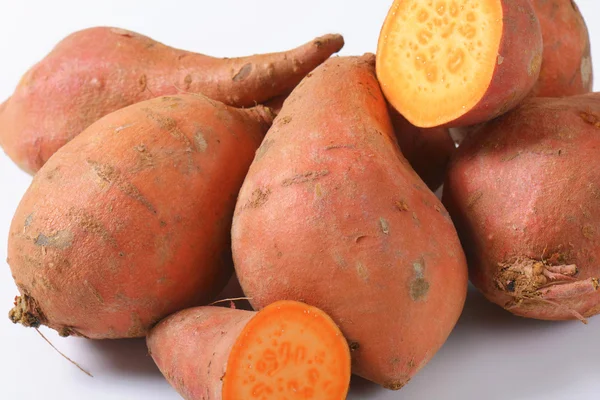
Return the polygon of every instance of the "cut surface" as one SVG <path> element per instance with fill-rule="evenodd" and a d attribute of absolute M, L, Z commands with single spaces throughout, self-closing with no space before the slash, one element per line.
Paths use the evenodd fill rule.
<path fill-rule="evenodd" d="M 264 400 L 285 399 L 341 400 L 346 398 L 349 385 L 351 364 L 348 344 L 336 324 L 321 310 L 299 302 L 289 301 L 281 301 L 272 304 L 261 311 L 245 326 L 230 354 L 223 383 L 223 400 L 256 399 Z"/>
<path fill-rule="evenodd" d="M 396 0 L 388 14 L 380 35 L 377 56 L 377 73 L 384 92 L 392 105 L 412 123 L 420 127 L 430 127 L 442 125 L 458 118 L 466 113 L 480 101 L 488 89 L 496 66 L 503 61 L 498 54 L 503 28 L 503 12 L 501 0 Z"/>

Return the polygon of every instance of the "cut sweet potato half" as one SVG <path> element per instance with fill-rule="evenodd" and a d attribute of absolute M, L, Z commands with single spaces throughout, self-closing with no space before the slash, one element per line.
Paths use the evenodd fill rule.
<path fill-rule="evenodd" d="M 434 0 L 395 0 L 384 23 L 379 39 L 377 59 L 377 74 L 387 98 L 393 106 L 413 124 L 419 127 L 454 126 L 465 126 L 489 120 L 515 107 L 530 91 L 538 78 L 542 57 L 542 38 L 539 22 L 528 0 Z"/>

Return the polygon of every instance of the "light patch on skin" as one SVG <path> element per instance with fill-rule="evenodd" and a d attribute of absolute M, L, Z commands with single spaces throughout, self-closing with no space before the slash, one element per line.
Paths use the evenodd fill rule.
<path fill-rule="evenodd" d="M 126 129 L 135 125 L 135 123 L 129 123 L 131 124 L 127 124 L 117 127 L 114 129 L 115 133 L 118 133 Z"/>
<path fill-rule="evenodd" d="M 361 262 L 357 262 L 356 266 L 356 270 L 358 275 L 362 280 L 367 281 L 368 281 L 369 276 L 369 272 L 366 267 Z"/>
<path fill-rule="evenodd" d="M 410 285 L 410 295 L 413 301 L 424 301 L 429 291 L 430 285 L 427 281 L 424 276 L 424 261 L 420 260 L 413 263 L 413 267 L 415 274 L 414 278 Z"/>
<path fill-rule="evenodd" d="M 529 76 L 532 76 L 538 74 L 540 70 L 542 61 L 542 54 L 540 53 L 536 53 L 538 54 L 535 54 L 530 63 L 527 72 Z"/>
<path fill-rule="evenodd" d="M 387 235 L 389 234 L 389 222 L 385 219 L 382 217 L 381 216 L 379 220 L 381 228 L 381 229 L 384 234 Z"/>
<path fill-rule="evenodd" d="M 593 70 L 592 63 L 590 56 L 585 56 L 582 60 L 580 68 L 581 72 L 581 76 L 582 84 L 584 88 L 588 88 L 591 82 Z"/>
<path fill-rule="evenodd" d="M 47 236 L 41 233 L 34 239 L 34 244 L 38 246 L 45 247 L 56 248 L 62 250 L 71 247 L 73 239 L 73 233 L 70 231 L 62 230 L 52 235 Z"/>
<path fill-rule="evenodd" d="M 504 57 L 502 55 L 498 54 L 497 59 L 497 65 L 501 65 L 503 63 L 504 59 Z"/>
<path fill-rule="evenodd" d="M 197 131 L 194 136 L 194 142 L 196 150 L 200 152 L 205 152 L 207 149 L 207 142 L 204 136 L 201 131 Z"/>

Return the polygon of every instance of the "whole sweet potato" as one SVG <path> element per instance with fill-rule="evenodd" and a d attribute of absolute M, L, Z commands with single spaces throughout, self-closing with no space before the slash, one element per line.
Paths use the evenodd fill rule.
<path fill-rule="evenodd" d="M 74 335 L 97 339 L 144 336 L 152 325 L 171 313 L 187 307 L 206 304 L 218 294 L 232 275 L 230 236 L 231 221 L 237 195 L 256 151 L 273 117 L 264 107 L 243 110 L 231 108 L 199 95 L 182 95 L 152 99 L 127 107 L 102 118 L 57 152 L 36 175 L 18 207 L 11 226 L 8 247 L 8 262 L 21 295 L 10 314 L 12 320 L 27 326 L 47 325 L 63 335 Z"/>
<path fill-rule="evenodd" d="M 544 43 L 543 56 L 539 79 L 531 94 L 540 97 L 560 97 L 587 93 L 592 90 L 593 82 L 593 71 L 591 57 L 589 33 L 585 21 L 576 4 L 573 0 L 530 0 L 540 23 Z"/>
<path fill-rule="evenodd" d="M 232 244 L 236 271 L 242 287 L 256 310 L 278 300 L 299 300 L 322 309 L 336 321 L 351 344 L 354 372 L 390 389 L 399 389 L 431 358 L 445 341 L 461 313 L 466 294 L 467 270 L 463 252 L 450 218 L 439 201 L 410 167 L 397 146 L 386 103 L 376 79 L 373 54 L 360 57 L 332 58 L 319 67 L 292 92 L 259 149 L 238 198 L 232 231 Z"/>
<path fill-rule="evenodd" d="M 161 371 L 173 387 L 187 400 L 287 399 L 346 400 L 351 372 L 349 345 L 335 323 L 323 311 L 299 302 L 278 301 L 257 312 L 215 307 L 200 307 L 181 311 L 160 322 L 149 334 L 147 340 L 149 351 Z"/>
<path fill-rule="evenodd" d="M 444 126 L 448 127 L 467 126 L 487 121 L 512 109 L 531 91 L 539 76 L 543 46 L 540 25 L 529 0 L 434 1 L 414 0 L 395 0 L 385 20 L 380 35 L 377 54 L 377 74 L 386 97 L 393 106 L 415 126 L 427 128 Z"/>
<path fill-rule="evenodd" d="M 600 312 L 599 278 L 600 274 L 600 249 L 598 221 L 600 216 L 600 95 L 596 93 L 560 99 L 538 98 L 530 100 L 503 117 L 478 127 L 460 146 L 450 165 L 444 188 L 443 199 L 457 227 L 468 258 L 472 282 L 492 301 L 520 316 L 549 320 L 584 319 Z"/>
<path fill-rule="evenodd" d="M 237 58 L 216 58 L 172 48 L 137 33 L 117 28 L 97 27 L 76 32 L 64 39 L 47 56 L 24 75 L 14 93 L 0 113 L 0 145 L 13 161 L 27 172 L 34 173 L 62 146 L 104 115 L 132 104 L 159 96 L 176 94 L 182 91 L 199 93 L 232 106 L 252 106 L 289 91 L 309 72 L 343 46 L 343 38 L 338 35 L 323 36 L 295 49 L 285 52 Z"/>

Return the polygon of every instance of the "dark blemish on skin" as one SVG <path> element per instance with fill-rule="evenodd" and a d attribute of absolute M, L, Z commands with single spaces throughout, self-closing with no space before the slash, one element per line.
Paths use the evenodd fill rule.
<path fill-rule="evenodd" d="M 359 343 L 355 341 L 353 341 L 349 343 L 349 348 L 351 352 L 357 351 L 360 347 Z"/>
<path fill-rule="evenodd" d="M 394 391 L 402 389 L 409 381 L 410 380 L 405 380 L 407 381 L 395 381 L 388 383 L 384 384 L 383 387 L 390 390 L 394 390 Z"/>
<path fill-rule="evenodd" d="M 470 196 L 469 197 L 467 201 L 467 207 L 469 208 L 473 208 L 476 203 L 483 197 L 483 193 L 481 191 L 477 191 Z"/>
<path fill-rule="evenodd" d="M 192 78 L 189 74 L 185 76 L 184 81 L 184 82 L 186 89 L 189 89 L 192 83 Z"/>
<path fill-rule="evenodd" d="M 302 174 L 298 174 L 290 178 L 284 179 L 282 182 L 282 186 L 289 186 L 295 184 L 318 180 L 316 179 L 321 179 L 320 178 L 329 174 L 329 170 L 322 170 L 320 171 L 310 171 Z"/>
<path fill-rule="evenodd" d="M 511 282 L 510 280 L 506 286 L 506 290 L 511 293 L 515 291 L 515 282 L 513 279 Z"/>
<path fill-rule="evenodd" d="M 339 144 L 341 145 L 329 145 L 325 147 L 325 150 L 342 149 L 353 149 L 356 147 L 352 145 L 343 145 Z"/>
<path fill-rule="evenodd" d="M 587 239 L 592 239 L 594 236 L 594 230 L 592 226 L 590 225 L 586 225 L 582 227 L 582 232 L 583 236 Z"/>
<path fill-rule="evenodd" d="M 267 188 L 267 189 L 256 188 L 252 193 L 249 199 L 244 206 L 243 209 L 252 208 L 257 208 L 265 204 L 268 200 L 271 190 Z"/>
<path fill-rule="evenodd" d="M 233 77 L 233 81 L 236 82 L 242 81 L 248 77 L 252 71 L 253 67 L 253 63 L 246 63 Z"/>
<path fill-rule="evenodd" d="M 284 117 L 280 118 L 280 123 L 283 125 L 285 125 L 291 122 L 293 117 L 287 116 Z"/>
<path fill-rule="evenodd" d="M 62 250 L 71 247 L 73 239 L 73 235 L 71 231 L 62 230 L 53 235 L 47 236 L 41 233 L 34 240 L 34 244 L 38 246 L 56 248 Z"/>
<path fill-rule="evenodd" d="M 140 86 L 140 88 L 142 92 L 146 90 L 147 86 L 147 79 L 146 75 L 143 75 L 139 78 L 138 82 Z"/>

